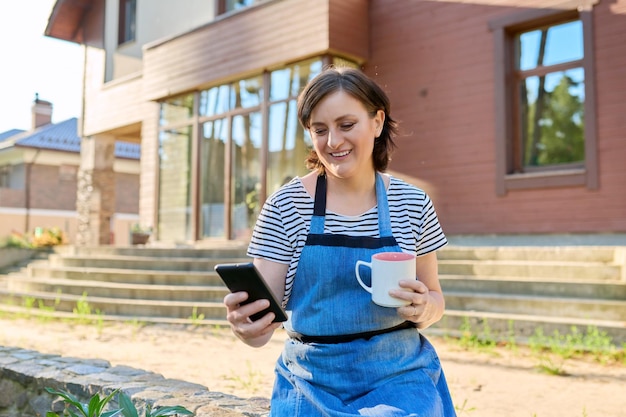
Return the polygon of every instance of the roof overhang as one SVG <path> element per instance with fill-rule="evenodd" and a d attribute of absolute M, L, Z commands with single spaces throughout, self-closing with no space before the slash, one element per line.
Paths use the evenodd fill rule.
<path fill-rule="evenodd" d="M 44 33 L 46 36 L 80 44 L 83 44 L 83 35 L 81 30 L 81 25 L 85 16 L 91 7 L 93 1 L 89 0 L 57 0 L 53 7 Z"/>

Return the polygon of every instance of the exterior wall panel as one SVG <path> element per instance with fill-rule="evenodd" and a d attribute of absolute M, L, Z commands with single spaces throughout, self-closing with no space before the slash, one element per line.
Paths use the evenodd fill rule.
<path fill-rule="evenodd" d="M 346 55 L 360 63 L 369 58 L 369 26 L 370 28 L 368 0 L 344 0 L 340 1 L 332 0 L 329 3 L 329 10 L 328 14 L 329 24 L 329 32 L 328 37 L 330 50 L 337 53 Z"/>
<path fill-rule="evenodd" d="M 103 84 L 105 66 L 102 52 L 89 47 L 85 113 L 85 135 L 91 135 L 141 123 L 142 148 L 140 198 L 141 219 L 156 219 L 158 184 L 158 105 L 154 101 L 273 68 L 314 55 L 334 53 L 364 62 L 364 70 L 381 84 L 391 97 L 393 114 L 400 123 L 399 149 L 390 166 L 392 172 L 426 189 L 434 200 L 447 234 L 626 232 L 626 194 L 623 190 L 626 179 L 626 100 L 626 0 L 600 1 L 593 7 L 599 178 L 600 189 L 591 191 L 583 186 L 514 190 L 499 198 L 496 194 L 494 44 L 488 21 L 535 8 L 562 4 L 563 0 L 426 1 L 384 0 L 275 0 L 220 18 L 186 34 L 145 46 L 142 77 Z"/>
<path fill-rule="evenodd" d="M 154 100 L 196 89 L 222 80 L 233 79 L 312 56 L 328 52 L 332 46 L 328 36 L 336 36 L 332 43 L 346 49 L 341 52 L 348 56 L 358 56 L 361 61 L 365 58 L 359 55 L 367 52 L 367 37 L 344 29 L 331 32 L 329 18 L 329 1 L 290 0 L 269 2 L 223 18 L 185 35 L 147 48 L 144 55 L 144 98 Z M 362 31 L 367 25 L 367 1 L 355 0 L 344 2 L 332 1 L 334 9 L 351 16 L 349 27 Z M 335 27 L 344 26 L 346 22 L 337 22 Z"/>
<path fill-rule="evenodd" d="M 145 102 L 142 98 L 142 79 L 140 73 L 136 76 L 104 84 L 104 52 L 97 48 L 87 48 L 87 59 L 89 63 L 86 69 L 85 96 L 83 123 L 83 135 L 88 136 L 108 132 L 114 129 L 138 123 L 145 117 Z"/>
<path fill-rule="evenodd" d="M 394 115 L 400 121 L 403 134 L 398 140 L 399 149 L 390 166 L 393 171 L 421 185 L 432 195 L 446 232 L 452 234 L 626 232 L 626 195 L 623 191 L 626 174 L 626 152 L 624 134 L 626 127 L 623 116 L 626 112 L 624 67 L 618 64 L 626 54 L 626 44 L 615 42 L 615 33 L 626 36 L 625 1 L 601 2 L 594 7 L 598 129 L 598 146 L 600 170 L 600 189 L 591 191 L 583 187 L 568 187 L 510 191 L 503 197 L 497 197 L 495 191 L 494 95 L 493 40 L 487 24 L 490 19 L 518 12 L 523 9 L 501 5 L 519 5 L 519 1 L 499 1 L 500 6 L 489 6 L 483 2 L 425 1 L 413 4 L 409 12 L 405 1 L 372 1 L 371 56 L 365 71 L 381 82 L 391 97 Z"/>

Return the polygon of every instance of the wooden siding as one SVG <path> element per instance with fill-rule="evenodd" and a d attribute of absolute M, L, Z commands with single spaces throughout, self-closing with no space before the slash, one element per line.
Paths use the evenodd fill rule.
<path fill-rule="evenodd" d="M 367 30 L 367 0 L 340 1 L 336 0 L 313 1 L 305 0 L 272 1 L 213 22 L 195 31 L 147 48 L 144 54 L 144 99 L 155 100 L 192 90 L 224 80 L 234 79 L 316 55 L 321 55 L 333 49 L 340 49 L 342 54 L 364 61 L 368 48 L 366 35 L 353 35 Z M 350 16 L 349 22 L 329 18 L 332 3 L 332 11 L 340 16 Z"/>
<path fill-rule="evenodd" d="M 376 0 L 371 2 L 371 49 L 371 57 L 364 70 L 382 84 L 391 97 L 394 115 L 400 121 L 403 134 L 398 140 L 399 148 L 390 166 L 396 174 L 423 184 L 432 195 L 445 231 L 450 234 L 617 232 L 626 232 L 626 163 L 626 117 L 626 42 L 626 0 L 599 2 L 593 9 L 595 30 L 597 129 L 598 136 L 599 190 L 588 190 L 584 186 L 510 191 L 503 197 L 497 197 L 494 189 L 496 170 L 494 134 L 495 129 L 494 106 L 493 40 L 488 27 L 488 20 L 518 12 L 520 8 L 502 6 L 520 4 L 519 1 L 499 1 L 498 7 L 481 2 L 427 1 L 409 3 L 403 0 Z"/>
<path fill-rule="evenodd" d="M 421 186 L 432 196 L 446 233 L 455 234 L 626 232 L 626 117 L 626 0 L 598 1 L 593 8 L 599 183 L 599 190 L 589 190 L 583 186 L 514 190 L 499 198 L 495 192 L 496 179 L 493 38 L 488 21 L 523 11 L 518 5 L 545 7 L 548 1 L 495 0 L 491 1 L 451 0 L 413 1 L 399 0 L 275 0 L 217 20 L 187 34 L 151 45 L 144 49 L 143 76 L 104 84 L 104 58 L 101 50 L 87 46 L 88 65 L 85 92 L 85 136 L 134 126 L 142 141 L 140 215 L 142 224 L 156 224 L 158 181 L 158 105 L 153 101 L 270 69 L 314 55 L 334 53 L 364 62 L 364 70 L 381 84 L 391 97 L 393 114 L 400 123 L 402 135 L 397 140 L 399 147 L 390 167 L 395 174 Z"/>
<path fill-rule="evenodd" d="M 87 47 L 86 53 L 89 64 L 86 69 L 85 98 L 83 121 L 83 135 L 88 136 L 107 132 L 127 126 L 140 123 L 146 115 L 146 102 L 142 96 L 142 79 L 141 74 L 123 79 L 103 84 L 104 78 L 104 51 L 98 48 Z M 139 139 L 139 129 L 135 134 Z"/>

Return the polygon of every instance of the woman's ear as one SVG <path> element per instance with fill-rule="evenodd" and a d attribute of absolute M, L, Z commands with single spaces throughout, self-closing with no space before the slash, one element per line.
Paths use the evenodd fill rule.
<path fill-rule="evenodd" d="M 379 109 L 374 117 L 374 121 L 376 125 L 376 138 L 377 138 L 381 135 L 384 125 L 385 118 L 386 116 L 384 111 Z"/>

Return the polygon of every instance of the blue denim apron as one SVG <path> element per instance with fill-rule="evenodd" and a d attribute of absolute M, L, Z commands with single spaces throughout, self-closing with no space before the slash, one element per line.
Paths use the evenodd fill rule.
<path fill-rule="evenodd" d="M 432 346 L 416 329 L 404 329 L 341 343 L 304 342 L 297 337 L 288 339 L 276 366 L 276 380 L 272 396 L 270 416 L 278 417 L 353 416 L 386 416 L 452 417 L 456 416 L 447 385 L 437 354 Z M 320 176 L 317 183 L 314 212 L 308 238 L 302 251 L 287 309 L 291 317 L 284 325 L 289 334 L 304 335 L 314 340 L 318 336 L 342 336 L 391 328 L 403 324 L 395 308 L 380 307 L 371 302 L 371 295 L 358 284 L 354 271 L 356 260 L 370 261 L 373 254 L 385 251 L 402 251 L 392 235 L 385 187 L 381 175 L 376 175 L 376 189 L 380 238 L 324 234 L 326 199 L 326 177 Z M 369 269 L 363 269 L 364 276 Z"/>

